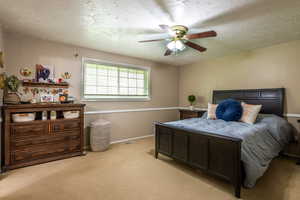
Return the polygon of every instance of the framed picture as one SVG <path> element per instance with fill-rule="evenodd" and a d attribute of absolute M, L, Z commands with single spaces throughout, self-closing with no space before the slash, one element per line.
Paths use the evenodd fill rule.
<path fill-rule="evenodd" d="M 54 100 L 54 99 L 53 95 L 47 95 L 49 94 L 45 95 L 41 95 L 40 97 L 40 101 L 44 103 L 53 102 Z"/>
<path fill-rule="evenodd" d="M 49 82 L 53 81 L 55 77 L 55 73 L 54 66 L 48 65 L 36 64 L 36 81 L 39 82 Z"/>

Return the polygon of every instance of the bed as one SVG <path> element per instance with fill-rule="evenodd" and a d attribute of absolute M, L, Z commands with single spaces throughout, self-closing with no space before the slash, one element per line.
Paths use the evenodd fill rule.
<path fill-rule="evenodd" d="M 251 149 L 251 143 L 248 138 L 246 141 L 244 137 L 236 137 L 234 129 L 231 134 L 227 130 L 227 134 L 221 134 L 210 127 L 209 123 L 213 123 L 205 119 L 200 119 L 194 118 L 177 122 L 161 123 L 155 123 L 155 130 L 156 134 L 155 139 L 155 156 L 157 159 L 159 153 L 185 163 L 191 166 L 202 170 L 208 173 L 224 179 L 228 181 L 234 186 L 235 196 L 240 199 L 241 187 L 248 173 L 259 170 L 256 178 L 262 175 L 268 166 L 268 161 L 262 169 L 247 165 L 249 162 L 245 162 L 245 151 Z M 279 121 L 278 123 L 284 124 L 285 120 L 281 118 L 283 116 L 284 98 L 284 88 L 276 88 L 274 89 L 226 90 L 219 90 L 213 91 L 213 98 L 212 102 L 216 104 L 226 99 L 231 98 L 251 104 L 261 104 L 262 108 L 260 114 L 267 114 L 271 116 L 267 118 L 268 123 L 276 123 L 271 120 Z M 280 150 L 289 139 L 282 133 L 283 128 L 279 127 L 278 136 L 270 135 L 267 130 L 261 134 L 264 135 L 265 143 L 270 143 L 269 146 L 274 148 L 272 154 L 262 155 L 268 158 L 269 161 L 278 154 Z M 221 127 L 225 130 L 228 123 L 220 121 L 214 123 L 221 124 Z M 238 130 L 242 129 L 239 122 L 234 122 Z M 188 124 L 197 124 L 198 128 L 194 128 Z M 244 129 L 245 130 L 255 127 L 250 125 Z M 282 141 L 274 137 L 283 138 Z M 274 127 L 278 128 L 277 123 Z M 277 146 L 278 140 L 280 144 Z M 284 130 L 287 132 L 290 130 Z M 260 133 L 256 135 L 260 136 Z"/>

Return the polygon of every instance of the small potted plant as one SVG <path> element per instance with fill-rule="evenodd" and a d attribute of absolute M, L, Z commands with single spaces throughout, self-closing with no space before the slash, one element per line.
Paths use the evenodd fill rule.
<path fill-rule="evenodd" d="M 3 103 L 6 104 L 16 104 L 20 103 L 20 98 L 18 94 L 18 89 L 20 85 L 20 83 L 19 79 L 15 76 L 14 75 L 10 76 L 6 76 L 4 73 L 0 75 L 0 88 L 4 90 L 3 95 Z"/>
<path fill-rule="evenodd" d="M 190 103 L 190 110 L 193 110 L 194 108 L 193 104 L 194 104 L 196 100 L 196 96 L 194 95 L 190 95 L 188 96 L 188 100 Z"/>

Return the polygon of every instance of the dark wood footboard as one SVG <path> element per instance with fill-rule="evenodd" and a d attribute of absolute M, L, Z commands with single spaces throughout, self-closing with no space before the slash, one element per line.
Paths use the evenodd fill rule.
<path fill-rule="evenodd" d="M 228 181 L 234 185 L 236 197 L 240 198 L 242 179 L 241 152 L 241 139 L 234 138 L 208 133 L 176 128 L 160 123 L 156 123 L 155 156 L 157 158 L 159 153 L 180 161 L 185 163 L 191 166 L 202 170 Z"/>

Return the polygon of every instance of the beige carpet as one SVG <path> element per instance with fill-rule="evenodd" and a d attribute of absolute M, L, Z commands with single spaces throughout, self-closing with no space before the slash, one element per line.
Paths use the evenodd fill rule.
<path fill-rule="evenodd" d="M 213 178 L 162 156 L 157 161 L 153 156 L 153 138 L 149 138 L 137 141 L 131 144 L 117 144 L 112 146 L 108 151 L 101 153 L 90 153 L 86 156 L 57 161 L 40 165 L 14 170 L 6 173 L 1 177 L 0 184 L 0 200 L 28 200 L 32 199 L 39 200 L 105 200 L 218 200 L 236 199 L 233 195 L 233 187 L 227 183 L 215 178 Z M 293 200 L 300 200 L 300 166 L 296 166 L 293 160 L 280 158 L 273 161 L 270 168 L 254 189 L 242 189 L 242 199 Z"/>

